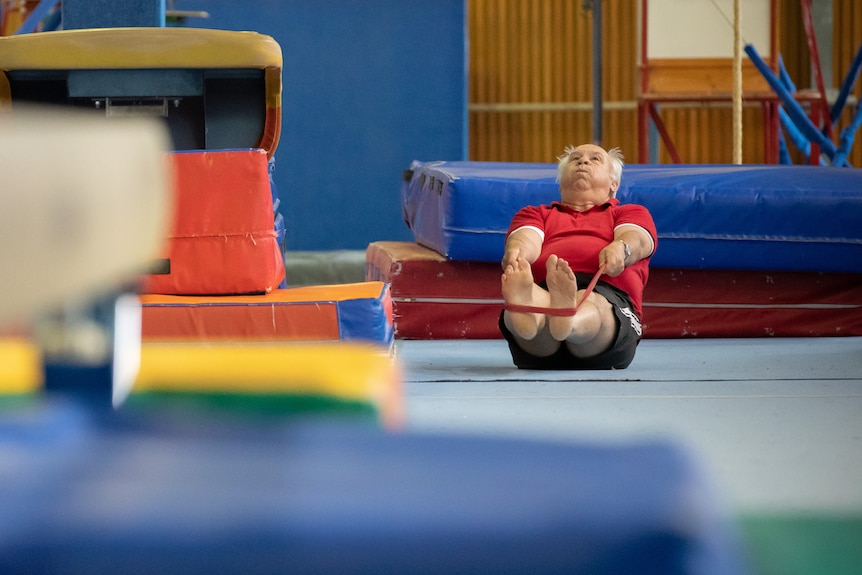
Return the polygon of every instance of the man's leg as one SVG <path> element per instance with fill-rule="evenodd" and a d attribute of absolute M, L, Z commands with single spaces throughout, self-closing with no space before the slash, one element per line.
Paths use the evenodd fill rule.
<path fill-rule="evenodd" d="M 514 336 L 518 346 L 529 354 L 539 357 L 545 357 L 551 355 L 558 350 L 561 344 L 551 336 L 547 328 L 547 319 L 545 315 L 537 313 L 514 312 L 507 310 L 503 314 L 503 319 L 507 328 Z M 520 259 L 512 265 L 507 266 L 501 278 L 504 301 L 509 304 L 526 305 L 540 307 L 550 307 L 550 300 L 548 292 L 534 283 L 530 265 L 526 260 Z"/>
<path fill-rule="evenodd" d="M 610 348 L 616 337 L 616 321 L 611 304 L 600 294 L 593 292 L 578 307 L 577 313 L 573 316 L 550 316 L 548 323 L 548 330 L 552 338 L 557 341 L 565 341 L 572 354 L 578 357 L 592 357 Z M 552 255 L 547 260 L 547 279 L 550 307 L 555 308 L 574 308 L 576 303 L 576 298 L 583 298 L 584 290 L 579 291 L 574 273 L 567 262 Z"/>

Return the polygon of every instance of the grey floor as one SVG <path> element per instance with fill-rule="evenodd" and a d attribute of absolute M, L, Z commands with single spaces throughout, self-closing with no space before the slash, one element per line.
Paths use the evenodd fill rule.
<path fill-rule="evenodd" d="M 643 340 L 634 363 L 627 370 L 600 372 L 534 372 L 514 369 L 503 341 L 396 341 L 396 352 L 405 372 L 408 428 L 438 433 L 462 433 L 533 438 L 554 441 L 624 442 L 646 438 L 661 438 L 680 443 L 696 458 L 732 510 L 743 513 L 808 512 L 858 516 L 862 510 L 862 338 Z"/>

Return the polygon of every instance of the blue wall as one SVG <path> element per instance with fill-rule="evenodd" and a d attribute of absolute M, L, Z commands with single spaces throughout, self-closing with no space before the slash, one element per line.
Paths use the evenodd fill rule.
<path fill-rule="evenodd" d="M 232 30 L 248 30 L 270 35 L 281 45 L 283 53 L 283 130 L 276 158 L 275 177 L 286 221 L 288 250 L 364 249 L 372 241 L 413 239 L 402 218 L 399 190 L 402 173 L 415 158 L 423 161 L 467 159 L 467 80 L 464 0 L 208 0 L 182 0 L 175 3 L 178 9 L 208 11 L 210 19 L 189 19 L 185 25 Z"/>
<path fill-rule="evenodd" d="M 165 25 L 165 0 L 63 0 L 61 5 L 63 26 L 66 29 L 119 27 L 159 27 Z"/>

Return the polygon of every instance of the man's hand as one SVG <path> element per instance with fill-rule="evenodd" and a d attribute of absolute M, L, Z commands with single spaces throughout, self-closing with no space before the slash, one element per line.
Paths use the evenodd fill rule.
<path fill-rule="evenodd" d="M 520 254 L 520 247 L 516 245 L 511 247 L 507 244 L 503 257 L 501 261 L 501 267 L 505 270 L 508 265 L 514 265 L 518 258 Z"/>
<path fill-rule="evenodd" d="M 608 276 L 615 277 L 621 274 L 625 270 L 626 260 L 625 247 L 622 241 L 615 240 L 602 249 L 599 255 L 599 265 L 605 265 L 605 272 Z"/>
<path fill-rule="evenodd" d="M 522 228 L 515 231 L 509 235 L 506 241 L 503 257 L 501 261 L 501 266 L 504 270 L 508 265 L 512 264 L 520 258 L 525 260 L 531 264 L 537 260 L 540 253 L 542 244 L 542 238 L 536 230 L 531 228 Z"/>
<path fill-rule="evenodd" d="M 630 266 L 642 259 L 651 255 L 654 248 L 653 240 L 646 231 L 639 227 L 631 225 L 622 225 L 617 228 L 613 241 L 599 252 L 599 265 L 605 264 L 606 268 L 606 274 L 612 277 L 616 277 L 622 273 L 626 266 Z M 625 252 L 628 245 L 629 255 Z"/>

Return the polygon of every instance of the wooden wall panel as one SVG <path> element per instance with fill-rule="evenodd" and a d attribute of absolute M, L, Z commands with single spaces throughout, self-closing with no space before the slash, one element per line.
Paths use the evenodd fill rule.
<path fill-rule="evenodd" d="M 833 0 L 833 32 L 834 36 L 833 47 L 833 78 L 837 89 L 841 85 L 849 71 L 853 60 L 862 46 L 862 3 L 857 0 Z M 852 153 L 848 158 L 852 166 L 862 168 L 862 130 L 856 133 L 856 138 Z M 836 136 L 847 125 L 855 111 L 854 107 L 846 106 L 842 115 L 836 127 Z M 862 74 L 856 81 L 852 93 L 857 104 L 862 100 Z"/>
<path fill-rule="evenodd" d="M 592 17 L 578 0 L 468 0 L 468 23 L 470 47 L 470 159 L 478 160 L 553 162 L 565 146 L 592 141 Z M 605 144 L 620 146 L 632 155 L 636 154 L 635 60 L 636 40 L 636 3 L 631 0 L 604 0 L 603 5 L 604 25 L 603 36 L 603 97 L 607 108 L 603 116 Z"/>
<path fill-rule="evenodd" d="M 729 164 L 733 162 L 733 130 L 732 106 L 728 105 L 694 106 L 675 108 L 665 108 L 662 112 L 662 117 L 678 151 L 681 161 L 685 163 Z M 763 125 L 761 108 L 757 105 L 743 107 L 743 163 L 760 163 L 764 162 L 763 145 Z M 661 163 L 671 163 L 672 159 L 663 145 L 659 155 Z"/>
<path fill-rule="evenodd" d="M 812 79 L 809 54 L 802 21 L 802 13 L 799 0 L 779 0 L 779 9 L 781 13 L 781 34 L 779 40 L 779 52 L 794 83 L 799 87 L 807 87 L 811 85 Z M 826 40 L 818 38 L 819 43 Z"/>
<path fill-rule="evenodd" d="M 592 141 L 592 15 L 583 9 L 582 0 L 467 0 L 470 49 L 469 136 L 470 160 L 552 162 L 566 145 Z M 638 19 L 636 0 L 603 0 L 603 146 L 620 146 L 631 162 L 637 161 L 637 119 L 636 102 Z M 732 111 L 729 104 L 663 108 L 662 115 L 684 163 L 730 163 L 732 159 Z M 819 43 L 832 41 L 835 87 L 842 80 L 862 41 L 862 3 L 857 0 L 833 0 L 834 38 L 818 38 Z M 810 86 L 809 59 L 798 0 L 779 0 L 779 47 L 787 68 L 798 87 Z M 763 123 L 760 105 L 747 105 L 743 115 L 743 163 L 763 162 Z M 862 166 L 862 144 L 857 144 L 850 159 L 854 166 Z M 671 159 L 664 146 L 660 146 L 659 161 L 668 164 Z M 838 128 L 845 126 L 855 108 L 847 109 Z M 853 90 L 857 100 L 862 92 L 862 78 Z"/>

